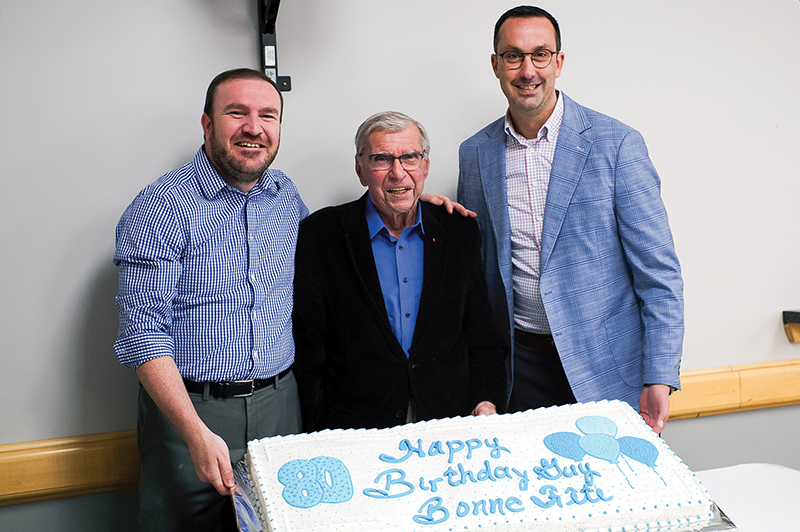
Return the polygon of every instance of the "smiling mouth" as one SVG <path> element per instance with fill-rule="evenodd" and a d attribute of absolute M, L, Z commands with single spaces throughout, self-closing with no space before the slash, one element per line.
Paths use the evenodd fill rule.
<path fill-rule="evenodd" d="M 387 192 L 391 194 L 402 194 L 412 189 L 409 187 L 399 187 L 401 188 L 396 188 L 388 189 Z"/>
<path fill-rule="evenodd" d="M 256 143 L 246 142 L 239 142 L 235 144 L 240 147 L 249 148 L 264 148 L 264 145 Z"/>

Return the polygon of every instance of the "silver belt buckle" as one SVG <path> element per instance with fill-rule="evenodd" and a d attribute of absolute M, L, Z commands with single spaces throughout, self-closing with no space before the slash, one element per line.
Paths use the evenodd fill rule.
<path fill-rule="evenodd" d="M 247 393 L 237 394 L 233 395 L 233 398 L 240 398 L 252 396 L 254 393 L 254 380 L 238 380 L 236 381 L 232 381 L 236 384 L 240 384 L 249 383 L 250 385 L 250 391 Z"/>

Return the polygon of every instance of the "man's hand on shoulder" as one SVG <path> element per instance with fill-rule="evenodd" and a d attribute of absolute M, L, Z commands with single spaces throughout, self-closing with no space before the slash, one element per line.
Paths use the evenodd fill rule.
<path fill-rule="evenodd" d="M 497 414 L 496 408 L 494 404 L 488 401 L 482 401 L 475 407 L 471 413 L 474 416 Z"/>
<path fill-rule="evenodd" d="M 448 213 L 452 214 L 454 210 L 465 217 L 476 217 L 478 214 L 468 209 L 460 204 L 451 200 L 450 198 L 443 194 L 431 194 L 425 193 L 420 196 L 421 200 L 432 204 L 444 206 Z"/>
<path fill-rule="evenodd" d="M 669 415 L 670 399 L 669 401 L 670 390 L 669 386 L 661 384 L 645 384 L 640 397 L 640 414 L 645 421 L 653 430 L 656 434 L 660 434 L 665 425 Z"/>

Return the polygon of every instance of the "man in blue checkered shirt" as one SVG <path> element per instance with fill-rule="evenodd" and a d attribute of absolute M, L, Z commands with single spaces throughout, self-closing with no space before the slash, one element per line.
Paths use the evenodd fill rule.
<path fill-rule="evenodd" d="M 291 322 L 295 248 L 298 224 L 308 213 L 293 182 L 279 170 L 268 169 L 278 150 L 283 99 L 275 84 L 258 71 L 241 69 L 221 73 L 209 86 L 202 120 L 205 142 L 193 160 L 144 188 L 123 214 L 117 228 L 115 263 L 119 268 L 119 337 L 114 347 L 120 362 L 135 369 L 142 385 L 138 405 L 138 435 L 141 460 L 139 530 L 223 530 L 234 522 L 228 496 L 234 484 L 231 462 L 242 460 L 248 440 L 301 431 L 296 384 L 290 368 L 295 356 Z"/>

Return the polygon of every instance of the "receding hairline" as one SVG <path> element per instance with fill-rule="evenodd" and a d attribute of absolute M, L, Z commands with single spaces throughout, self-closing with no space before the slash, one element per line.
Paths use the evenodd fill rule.
<path fill-rule="evenodd" d="M 421 123 L 407 115 L 396 111 L 385 111 L 373 115 L 366 119 L 359 127 L 356 133 L 354 140 L 357 156 L 363 155 L 363 149 L 370 138 L 374 133 L 383 132 L 399 132 L 410 128 L 415 127 L 419 135 L 423 153 L 430 153 L 430 141 L 426 130 Z"/>
<path fill-rule="evenodd" d="M 219 87 L 233 81 L 242 80 L 246 80 L 263 81 L 271 85 L 279 97 L 280 105 L 279 114 L 279 118 L 282 122 L 282 115 L 284 107 L 284 101 L 283 96 L 276 83 L 268 77 L 262 72 L 247 68 L 241 68 L 226 71 L 216 76 L 212 81 L 207 89 L 204 107 L 204 113 L 210 117 L 212 117 L 213 108 L 216 95 Z"/>
<path fill-rule="evenodd" d="M 559 25 L 556 19 L 550 13 L 543 9 L 533 6 L 529 6 L 523 5 L 510 9 L 501 15 L 495 25 L 493 39 L 493 45 L 494 53 L 497 53 L 500 36 L 500 32 L 506 21 L 513 18 L 523 19 L 542 18 L 550 22 L 555 35 L 557 52 L 561 52 L 561 34 Z"/>

